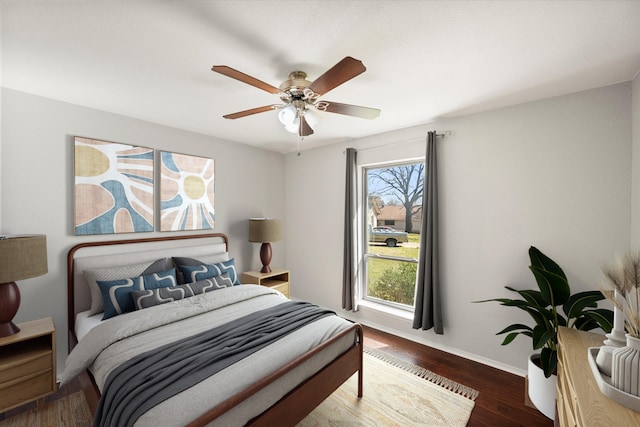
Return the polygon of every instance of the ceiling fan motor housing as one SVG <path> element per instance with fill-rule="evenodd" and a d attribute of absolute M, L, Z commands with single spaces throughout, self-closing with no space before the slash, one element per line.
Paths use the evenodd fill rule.
<path fill-rule="evenodd" d="M 305 90 L 313 83 L 307 79 L 307 73 L 300 71 L 294 71 L 289 74 L 289 79 L 284 81 L 279 87 L 283 92 L 281 99 L 286 102 L 289 102 L 293 100 L 309 100 L 318 96 L 310 90 Z"/>

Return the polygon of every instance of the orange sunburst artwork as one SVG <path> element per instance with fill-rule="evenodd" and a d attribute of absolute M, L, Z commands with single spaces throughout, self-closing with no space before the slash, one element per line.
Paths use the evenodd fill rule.
<path fill-rule="evenodd" d="M 215 192 L 214 160 L 209 158 L 188 155 L 168 152 L 161 152 L 160 203 L 160 231 L 175 231 L 213 229 L 215 224 L 214 198 Z"/>

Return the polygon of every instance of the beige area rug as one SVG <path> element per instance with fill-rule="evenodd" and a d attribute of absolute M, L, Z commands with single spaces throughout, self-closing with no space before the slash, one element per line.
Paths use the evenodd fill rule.
<path fill-rule="evenodd" d="M 40 411 L 35 408 L 19 414 L 0 422 L 0 427 L 83 427 L 92 425 L 93 418 L 91 414 L 83 392 L 76 392 L 74 394 L 46 403 Z"/>
<path fill-rule="evenodd" d="M 478 392 L 470 388 L 449 380 L 432 372 L 374 350 L 367 350 L 364 356 L 364 375 L 363 398 L 357 399 L 357 374 L 353 376 L 303 420 L 297 427 L 334 426 L 344 427 L 359 426 L 365 427 L 380 426 L 467 426 Z"/>

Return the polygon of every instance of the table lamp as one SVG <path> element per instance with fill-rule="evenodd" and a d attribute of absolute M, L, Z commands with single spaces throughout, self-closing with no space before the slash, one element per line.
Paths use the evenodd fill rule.
<path fill-rule="evenodd" d="M 13 235 L 11 236 L 0 236 L 0 337 L 11 336 L 20 330 L 12 321 L 20 306 L 20 294 L 19 289 L 15 281 L 27 279 L 43 275 L 48 272 L 47 263 L 46 235 Z"/>
<path fill-rule="evenodd" d="M 259 271 L 262 273 L 268 273 L 272 271 L 269 265 L 272 257 L 272 251 L 270 243 L 281 240 L 282 236 L 282 226 L 281 221 L 277 219 L 259 218 L 249 218 L 249 242 L 262 243 L 260 250 L 260 258 L 263 265 L 262 269 Z"/>

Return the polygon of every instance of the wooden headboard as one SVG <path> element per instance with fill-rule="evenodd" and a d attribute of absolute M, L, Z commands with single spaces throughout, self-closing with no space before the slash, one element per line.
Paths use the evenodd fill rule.
<path fill-rule="evenodd" d="M 75 318 L 78 313 L 89 309 L 91 303 L 89 287 L 84 277 L 83 270 L 90 269 L 102 269 L 117 266 L 133 264 L 175 256 L 194 257 L 228 252 L 228 237 L 221 233 L 185 235 L 106 241 L 81 243 L 74 246 L 69 250 L 67 257 L 68 322 L 68 328 L 70 335 L 74 335 Z M 173 266 L 168 264 L 167 268 Z"/>

